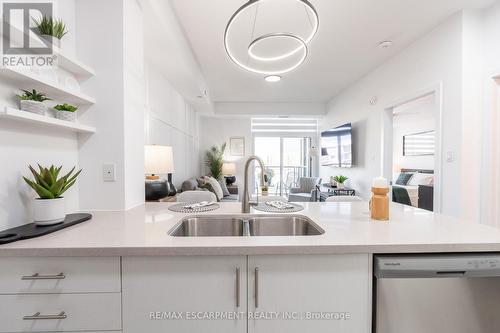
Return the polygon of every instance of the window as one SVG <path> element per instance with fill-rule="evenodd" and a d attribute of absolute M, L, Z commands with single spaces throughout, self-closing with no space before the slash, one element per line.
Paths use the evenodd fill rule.
<path fill-rule="evenodd" d="M 428 132 L 417 133 L 403 136 L 403 156 L 418 156 L 435 155 L 435 131 L 426 131 Z"/>

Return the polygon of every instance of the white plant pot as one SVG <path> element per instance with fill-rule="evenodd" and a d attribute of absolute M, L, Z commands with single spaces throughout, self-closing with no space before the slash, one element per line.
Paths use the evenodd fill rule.
<path fill-rule="evenodd" d="M 345 188 L 345 184 L 343 183 L 337 183 L 337 188 L 340 189 L 344 189 Z"/>
<path fill-rule="evenodd" d="M 55 117 L 58 119 L 66 121 L 75 122 L 76 120 L 76 111 L 74 112 L 65 111 L 55 110 Z"/>
<path fill-rule="evenodd" d="M 47 110 L 47 106 L 44 103 L 30 100 L 21 100 L 20 102 L 20 106 L 21 110 L 41 115 L 45 115 Z"/>
<path fill-rule="evenodd" d="M 42 34 L 41 37 L 49 43 L 58 48 L 60 48 L 60 44 L 61 40 L 57 38 L 50 35 L 46 35 Z"/>
<path fill-rule="evenodd" d="M 66 215 L 64 198 L 59 198 L 55 199 L 35 199 L 33 203 L 33 217 L 34 223 L 38 225 L 45 226 L 52 225 L 60 223 L 64 221 Z"/>

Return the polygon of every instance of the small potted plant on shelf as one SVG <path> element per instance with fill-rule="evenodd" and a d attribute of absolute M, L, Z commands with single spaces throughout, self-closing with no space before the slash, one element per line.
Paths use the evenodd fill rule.
<path fill-rule="evenodd" d="M 33 19 L 37 30 L 41 38 L 55 46 L 60 47 L 60 41 L 63 36 L 67 34 L 65 23 L 61 20 L 56 19 L 52 17 L 44 16 L 39 20 Z"/>
<path fill-rule="evenodd" d="M 35 113 L 41 115 L 45 115 L 47 110 L 47 106 L 43 102 L 51 99 L 44 94 L 45 93 L 37 92 L 34 88 L 31 92 L 27 90 L 22 90 L 24 94 L 20 95 L 16 95 L 20 102 L 20 106 L 21 110 L 30 112 Z"/>
<path fill-rule="evenodd" d="M 55 116 L 57 119 L 74 122 L 76 119 L 76 112 L 78 109 L 78 107 L 69 104 L 63 103 L 65 104 L 60 104 L 55 106 L 54 109 L 56 110 L 55 112 Z"/>
<path fill-rule="evenodd" d="M 262 186 L 261 190 L 262 196 L 268 196 L 268 188 L 267 184 L 263 186 Z"/>
<path fill-rule="evenodd" d="M 77 178 L 82 170 L 75 173 L 75 166 L 68 173 L 59 178 L 62 166 L 58 167 L 52 166 L 48 168 L 38 165 L 40 171 L 36 171 L 30 164 L 29 168 L 35 180 L 33 180 L 23 177 L 26 183 L 38 194 L 39 198 L 36 198 L 33 203 L 33 219 L 35 224 L 43 226 L 58 224 L 65 220 L 65 207 L 63 194 L 71 187 L 75 184 Z"/>
<path fill-rule="evenodd" d="M 341 175 L 337 175 L 339 176 L 335 176 L 334 179 L 336 183 L 338 188 L 340 189 L 344 189 L 345 187 L 345 181 L 349 180 L 348 179 L 348 177 Z"/>

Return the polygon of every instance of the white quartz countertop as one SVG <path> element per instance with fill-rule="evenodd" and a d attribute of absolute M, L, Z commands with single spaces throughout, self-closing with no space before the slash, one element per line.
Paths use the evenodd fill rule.
<path fill-rule="evenodd" d="M 372 221 L 369 216 L 368 203 L 364 202 L 354 203 L 304 203 L 305 209 L 297 214 L 307 216 L 324 229 L 325 234 L 318 236 L 281 237 L 171 237 L 167 232 L 188 214 L 175 213 L 167 209 L 170 203 L 148 203 L 124 212 L 92 212 L 93 216 L 92 220 L 38 238 L 0 245 L 0 256 L 132 256 L 173 255 L 249 255 L 272 254 L 324 254 L 347 253 L 408 253 L 431 252 L 487 252 L 500 251 L 500 230 L 490 227 L 456 219 L 397 204 L 391 205 L 391 219 L 387 222 Z M 220 209 L 205 214 L 239 214 L 241 207 L 239 203 L 222 203 Z"/>

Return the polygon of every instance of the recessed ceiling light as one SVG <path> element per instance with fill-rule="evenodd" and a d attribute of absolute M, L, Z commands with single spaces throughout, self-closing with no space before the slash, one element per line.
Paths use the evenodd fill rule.
<path fill-rule="evenodd" d="M 379 48 L 386 49 L 390 48 L 393 44 L 393 41 L 383 41 L 378 44 L 378 46 Z"/>
<path fill-rule="evenodd" d="M 270 82 L 277 82 L 281 80 L 281 76 L 275 75 L 270 75 L 265 77 L 265 81 Z"/>

